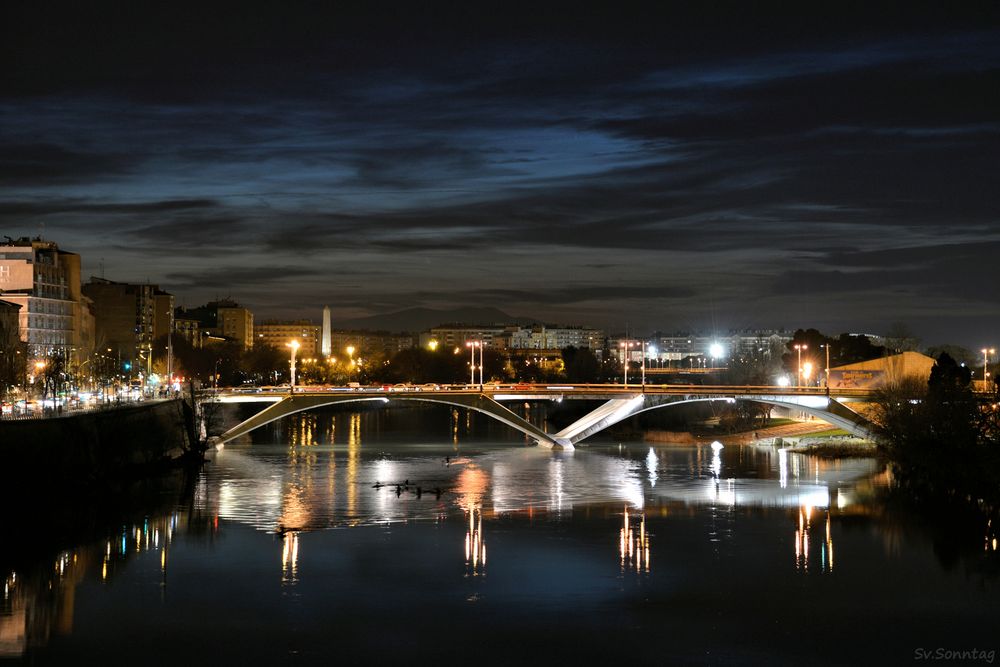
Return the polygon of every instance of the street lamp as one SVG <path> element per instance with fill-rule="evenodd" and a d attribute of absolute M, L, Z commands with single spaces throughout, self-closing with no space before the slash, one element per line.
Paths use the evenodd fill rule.
<path fill-rule="evenodd" d="M 624 373 L 623 378 L 623 385 L 627 388 L 628 353 L 628 342 L 626 341 L 620 343 L 620 347 L 622 348 L 623 366 Z"/>
<path fill-rule="evenodd" d="M 466 344 L 470 349 L 470 384 L 475 384 L 475 371 L 476 367 L 475 360 L 475 352 L 478 347 L 480 351 L 480 389 L 483 388 L 483 349 L 485 345 L 483 341 L 467 341 Z"/>
<path fill-rule="evenodd" d="M 290 393 L 294 393 L 295 389 L 296 369 L 295 359 L 296 357 L 296 353 L 300 346 L 300 344 L 297 340 L 293 340 L 286 344 L 290 349 Z"/>
<path fill-rule="evenodd" d="M 798 355 L 797 382 L 797 387 L 801 388 L 802 382 L 802 362 L 801 360 L 802 350 L 808 349 L 808 345 L 804 344 L 796 344 L 792 347 L 797 351 Z"/>
<path fill-rule="evenodd" d="M 989 374 L 987 369 L 989 356 L 991 354 L 995 354 L 996 350 L 993 348 L 985 348 L 981 350 L 984 355 L 984 373 L 983 377 L 984 381 L 983 388 L 984 391 L 988 391 L 988 378 Z"/>
<path fill-rule="evenodd" d="M 830 379 L 830 344 L 821 344 L 820 347 L 825 348 L 826 357 L 825 378 L 827 393 L 829 395 Z"/>

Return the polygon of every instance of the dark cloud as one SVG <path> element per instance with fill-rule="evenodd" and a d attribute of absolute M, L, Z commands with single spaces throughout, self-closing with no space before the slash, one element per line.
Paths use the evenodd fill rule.
<path fill-rule="evenodd" d="M 926 309 L 935 306 L 984 335 L 999 324 L 994 313 L 1000 202 L 1000 11 L 995 3 L 895 4 L 829 7 L 820 18 L 755 3 L 669 3 L 632 12 L 545 3 L 530 7 L 323 3 L 258 10 L 212 3 L 195 6 L 63 7 L 41 2 L 4 5 L 0 79 L 0 221 L 9 235 L 35 234 L 42 224 L 62 246 L 100 257 L 113 277 L 139 275 L 186 291 L 186 303 L 224 291 L 255 305 L 264 316 L 331 300 L 352 316 L 421 303 L 439 307 L 483 302 L 544 320 L 586 318 L 599 325 L 625 321 L 668 329 L 668 322 L 797 326 L 786 313 L 836 326 L 865 326 L 865 318 L 894 310 L 934 328 Z M 818 300 L 843 307 L 835 317 L 811 304 Z"/>
<path fill-rule="evenodd" d="M 130 171 L 135 160 L 124 153 L 88 153 L 49 143 L 5 143 L 0 143 L 0 187 L 38 184 L 61 185 L 126 174 Z"/>

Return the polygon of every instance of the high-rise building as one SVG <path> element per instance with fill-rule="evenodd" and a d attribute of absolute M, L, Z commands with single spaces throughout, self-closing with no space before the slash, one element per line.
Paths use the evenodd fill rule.
<path fill-rule="evenodd" d="M 20 339 L 19 313 L 21 305 L 0 300 L 0 398 L 4 398 L 9 389 L 23 382 L 25 375 L 25 355 L 23 350 L 24 344 Z"/>
<path fill-rule="evenodd" d="M 332 352 L 331 323 L 331 313 L 330 308 L 328 305 L 323 308 L 322 331 L 322 342 L 321 351 L 323 356 L 327 357 L 331 356 Z"/>
<path fill-rule="evenodd" d="M 116 352 L 122 360 L 130 362 L 137 370 L 144 369 L 148 371 L 151 367 L 153 343 L 157 336 L 165 334 L 169 325 L 161 321 L 160 331 L 157 331 L 157 305 L 172 302 L 173 297 L 154 285 L 125 283 L 92 277 L 82 288 L 83 293 L 93 302 L 96 340 L 98 347 Z"/>
<path fill-rule="evenodd" d="M 58 353 L 65 354 L 71 363 L 77 363 L 90 352 L 83 321 L 86 315 L 80 289 L 80 255 L 60 250 L 56 243 L 36 238 L 21 238 L 17 240 L 7 237 L 7 242 L 0 246 L 0 299 L 20 306 L 19 325 L 21 340 L 28 344 L 28 355 L 38 358 Z"/>
<path fill-rule="evenodd" d="M 285 321 L 271 320 L 267 320 L 255 326 L 256 345 L 263 345 L 283 350 L 288 343 L 294 339 L 299 342 L 299 348 L 297 354 L 302 358 L 316 357 L 319 350 L 320 327 L 310 320 Z"/>
<path fill-rule="evenodd" d="M 234 301 L 228 300 L 214 301 L 195 308 L 175 308 L 175 329 L 181 333 L 180 321 L 196 320 L 201 345 L 214 340 L 236 342 L 246 349 L 251 349 L 254 343 L 254 317 L 251 311 Z M 193 327 L 186 327 L 186 331 L 192 331 Z"/>

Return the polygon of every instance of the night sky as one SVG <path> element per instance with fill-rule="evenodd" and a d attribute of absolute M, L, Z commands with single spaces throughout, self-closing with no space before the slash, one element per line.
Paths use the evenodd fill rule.
<path fill-rule="evenodd" d="M 883 332 L 895 321 L 907 324 L 925 343 L 1000 344 L 1000 17 L 997 3 L 884 4 L 874 15 L 864 4 L 827 3 L 828 16 L 751 9 L 752 3 L 691 3 L 658 9 L 618 2 L 597 13 L 570 4 L 296 3 L 277 3 L 267 12 L 246 4 L 180 5 L 8 2 L 0 10 L 0 234 L 44 236 L 83 256 L 85 276 L 159 283 L 187 306 L 230 295 L 264 317 L 319 317 L 323 303 L 332 305 L 335 321 L 415 307 L 494 306 L 516 316 L 633 330 L 816 326 L 825 331 Z"/>

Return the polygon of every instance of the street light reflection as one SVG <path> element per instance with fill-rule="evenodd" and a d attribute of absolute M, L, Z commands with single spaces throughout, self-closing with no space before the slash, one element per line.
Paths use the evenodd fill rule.
<path fill-rule="evenodd" d="M 486 545 L 483 537 L 482 520 L 482 512 L 479 508 L 467 511 L 468 521 L 467 530 L 465 536 L 465 561 L 467 573 L 472 576 L 485 575 L 486 559 Z"/>
<path fill-rule="evenodd" d="M 619 547 L 620 567 L 622 571 L 634 569 L 638 572 L 643 571 L 648 573 L 650 569 L 650 549 L 649 534 L 646 529 L 644 514 L 639 517 L 638 533 L 633 527 L 627 504 L 624 509 L 622 526 L 619 531 Z"/>
<path fill-rule="evenodd" d="M 293 585 L 297 583 L 297 567 L 299 547 L 299 536 L 298 531 L 289 531 L 282 534 L 282 585 Z"/>

